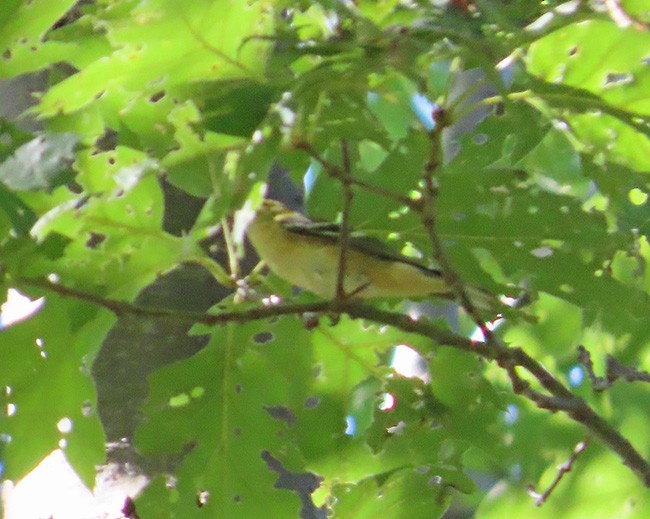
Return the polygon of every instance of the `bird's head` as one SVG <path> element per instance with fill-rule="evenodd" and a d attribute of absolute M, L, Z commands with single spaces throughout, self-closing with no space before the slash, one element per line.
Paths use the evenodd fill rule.
<path fill-rule="evenodd" d="M 280 202 L 272 199 L 264 199 L 257 211 L 257 215 L 254 219 L 258 222 L 275 222 L 282 225 L 283 224 L 309 223 L 311 222 L 304 216 L 290 209 Z"/>

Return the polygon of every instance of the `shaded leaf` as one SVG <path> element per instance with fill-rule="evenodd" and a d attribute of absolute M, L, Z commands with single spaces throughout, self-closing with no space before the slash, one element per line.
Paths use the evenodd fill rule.
<path fill-rule="evenodd" d="M 20 191 L 52 188 L 57 182 L 61 174 L 68 170 L 75 156 L 74 151 L 79 137 L 69 134 L 49 134 L 38 137 L 19 147 L 13 155 L 0 164 L 0 181 L 13 190 Z"/>

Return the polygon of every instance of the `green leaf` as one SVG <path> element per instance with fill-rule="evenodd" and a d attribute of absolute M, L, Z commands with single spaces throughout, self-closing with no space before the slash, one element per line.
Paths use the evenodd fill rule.
<path fill-rule="evenodd" d="M 98 416 L 91 411 L 95 406 L 95 395 L 92 380 L 80 369 L 90 344 L 76 341 L 72 326 L 72 315 L 78 304 L 65 301 L 55 296 L 48 296 L 43 309 L 30 319 L 12 326 L 0 334 L 0 351 L 4 359 L 11 359 L 0 366 L 0 384 L 9 388 L 5 396 L 5 403 L 16 410 L 3 419 L 2 431 L 11 437 L 11 441 L 6 445 L 4 455 L 6 478 L 19 479 L 30 470 L 45 456 L 65 442 L 70 461 L 90 487 L 94 479 L 95 466 L 104 460 L 104 439 Z M 71 421 L 71 433 L 62 432 L 57 426 L 63 418 Z M 101 331 L 106 334 L 107 326 Z"/>
<path fill-rule="evenodd" d="M 645 114 L 650 113 L 650 99 L 648 95 L 648 86 L 650 82 L 650 73 L 644 64 L 650 43 L 650 35 L 630 28 L 622 31 L 613 21 L 603 21 L 590 20 L 564 27 L 540 39 L 531 46 L 527 55 L 527 65 L 530 72 L 551 82 L 562 83 L 596 93 L 608 104 L 622 108 L 632 113 Z"/>
<path fill-rule="evenodd" d="M 56 0 L 50 1 L 36 0 L 31 2 L 8 2 L 4 5 L 0 19 L 0 51 L 2 63 L 0 77 L 6 78 L 39 69 L 45 65 L 63 60 L 71 51 L 71 46 L 54 42 L 43 43 L 44 34 L 77 2 L 73 0 Z"/>
<path fill-rule="evenodd" d="M 179 4 L 170 0 L 158 0 L 134 7 L 131 11 L 115 15 L 109 12 L 97 13 L 101 17 L 108 16 L 104 23 L 108 39 L 114 47 L 112 52 L 88 64 L 83 70 L 52 87 L 42 98 L 39 110 L 42 115 L 49 116 L 76 111 L 87 106 L 106 91 L 125 89 L 131 92 L 144 90 L 152 94 L 160 90 L 192 81 L 260 77 L 258 62 L 270 46 L 264 39 L 245 40 L 255 30 L 261 35 L 272 26 L 270 17 L 264 8 L 264 2 L 249 4 L 233 4 L 203 1 L 193 4 Z M 220 20 L 219 27 L 205 22 L 215 16 Z"/>
<path fill-rule="evenodd" d="M 274 323 L 253 323 L 243 326 L 229 326 L 215 331 L 210 345 L 192 358 L 163 369 L 150 378 L 151 396 L 147 409 L 148 421 L 137 432 L 137 446 L 145 452 L 184 453 L 178 473 L 178 502 L 169 503 L 170 508 L 186 518 L 201 513 L 196 506 L 196 494 L 202 490 L 209 492 L 210 497 L 203 511 L 211 510 L 230 515 L 237 513 L 249 515 L 266 510 L 277 516 L 294 516 L 299 506 L 299 499 L 286 490 L 273 489 L 277 475 L 267 467 L 262 457 L 267 451 L 293 467 L 300 468 L 296 452 L 286 442 L 291 436 L 290 428 L 295 407 L 304 405 L 306 384 L 310 377 L 309 364 L 310 352 L 309 348 L 295 348 L 299 338 L 306 333 L 297 320 L 287 318 Z M 186 395 L 187 405 L 172 405 L 170 398 Z"/>
<path fill-rule="evenodd" d="M 408 509 L 408 517 L 418 519 L 442 517 L 450 502 L 450 498 L 445 485 L 453 485 L 452 481 L 453 477 L 449 480 L 434 471 L 427 473 L 419 473 L 411 468 L 393 473 L 384 478 L 370 478 L 355 486 L 343 485 L 338 485 L 334 491 L 335 504 L 333 517 L 377 518 L 375 517 L 396 518 L 404 517 L 404 512 Z"/>
<path fill-rule="evenodd" d="M 23 235 L 27 234 L 32 226 L 35 222 L 35 216 L 31 208 L 27 205 L 19 198 L 14 194 L 3 186 L 0 186 L 0 208 L 4 212 L 4 216 L 7 218 L 11 229 L 18 235 Z M 2 232 L 3 236 L 6 233 Z"/>

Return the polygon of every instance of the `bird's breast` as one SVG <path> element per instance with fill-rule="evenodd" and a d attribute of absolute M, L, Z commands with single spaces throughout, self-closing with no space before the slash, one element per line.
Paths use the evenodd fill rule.
<path fill-rule="evenodd" d="M 291 232 L 272 221 L 255 221 L 249 228 L 248 235 L 258 254 L 275 274 L 292 284 L 324 297 L 330 298 L 335 296 L 340 255 L 338 243 L 323 239 Z M 422 269 L 408 263 L 383 259 L 349 248 L 346 253 L 344 289 L 346 294 L 361 298 L 382 297 L 421 297 L 431 294 L 449 292 L 440 276 L 432 275 Z"/>

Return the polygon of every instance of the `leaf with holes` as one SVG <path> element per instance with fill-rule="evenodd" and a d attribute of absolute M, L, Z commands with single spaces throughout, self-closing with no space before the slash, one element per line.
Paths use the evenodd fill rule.
<path fill-rule="evenodd" d="M 275 323 L 262 322 L 227 326 L 214 331 L 210 345 L 193 357 L 162 369 L 150 377 L 150 399 L 146 411 L 148 419 L 137 432 L 136 445 L 144 452 L 171 455 L 179 465 L 177 475 L 180 498 L 169 506 L 185 517 L 201 516 L 209 511 L 228 516 L 241 514 L 249 516 L 267 513 L 279 517 L 296 515 L 300 501 L 291 491 L 274 488 L 279 475 L 268 467 L 270 455 L 289 470 L 301 469 L 301 463 L 294 448 L 289 447 L 295 406 L 304 406 L 306 383 L 310 376 L 309 361 L 312 352 L 305 345 L 305 331 L 300 322 L 292 318 L 284 318 Z M 200 510 L 196 501 L 200 491 L 208 497 Z"/>

